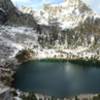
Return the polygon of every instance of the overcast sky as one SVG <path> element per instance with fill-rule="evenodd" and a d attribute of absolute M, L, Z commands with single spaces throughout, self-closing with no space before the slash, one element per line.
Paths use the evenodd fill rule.
<path fill-rule="evenodd" d="M 12 2 L 16 5 L 14 6 L 20 7 L 24 6 L 31 7 L 35 9 L 37 9 L 41 8 L 44 3 L 60 3 L 64 1 L 65 0 L 12 0 Z M 93 10 L 100 14 L 100 0 L 81 0 L 83 1 L 89 5 Z"/>

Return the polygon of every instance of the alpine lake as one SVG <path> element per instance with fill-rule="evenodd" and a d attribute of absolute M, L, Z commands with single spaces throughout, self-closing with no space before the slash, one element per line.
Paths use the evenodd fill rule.
<path fill-rule="evenodd" d="M 45 60 L 42 60 L 38 61 L 29 61 L 22 64 L 18 66 L 18 68 L 14 76 L 14 87 L 17 89 L 27 92 L 31 92 L 45 94 L 51 96 L 59 96 L 57 97 L 72 96 L 81 94 L 94 93 L 100 93 L 100 64 L 98 63 L 94 63 L 88 62 L 84 63 L 80 61 L 76 62 L 76 61 L 69 62 L 71 61 L 58 61 L 54 60 L 54 61 Z"/>

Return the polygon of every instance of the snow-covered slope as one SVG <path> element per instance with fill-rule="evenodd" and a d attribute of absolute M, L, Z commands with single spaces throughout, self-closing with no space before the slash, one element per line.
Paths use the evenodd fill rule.
<path fill-rule="evenodd" d="M 58 4 L 44 4 L 43 8 L 41 10 L 34 12 L 34 16 L 37 20 L 38 18 L 38 23 L 41 24 L 49 25 L 52 21 L 53 20 L 55 19 L 59 24 L 62 28 L 72 28 L 78 25 L 80 21 L 81 22 L 84 18 L 84 17 L 88 15 L 93 14 L 92 10 L 84 3 L 80 0 L 66 0 L 62 3 Z"/>
<path fill-rule="evenodd" d="M 32 28 L 24 27 L 4 26 L 0 26 L 0 59 L 1 61 L 9 59 L 9 57 L 14 56 L 15 56 L 16 53 L 20 50 L 24 48 L 34 48 L 34 45 L 36 48 L 36 46 L 38 47 L 39 45 L 37 41 L 37 37 L 38 37 L 34 30 Z"/>

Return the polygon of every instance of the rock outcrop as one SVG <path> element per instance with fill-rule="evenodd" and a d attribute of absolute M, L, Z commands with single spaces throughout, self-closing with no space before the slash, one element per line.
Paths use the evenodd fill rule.
<path fill-rule="evenodd" d="M 15 7 L 11 1 L 12 0 L 0 0 L 0 13 L 1 11 L 0 16 L 0 23 L 2 24 L 6 23 L 4 24 L 13 25 L 20 25 L 23 26 L 21 25 L 26 26 L 34 26 L 36 24 L 35 20 L 32 15 L 28 14 L 25 14 L 21 12 Z"/>
<path fill-rule="evenodd" d="M 4 9 L 1 8 L 0 11 L 0 24 L 4 24 L 7 20 L 7 14 Z"/>
<path fill-rule="evenodd" d="M 7 21 L 10 15 L 10 14 L 14 12 L 16 8 L 15 8 L 10 0 L 0 0 L 0 23 L 3 24 Z"/>

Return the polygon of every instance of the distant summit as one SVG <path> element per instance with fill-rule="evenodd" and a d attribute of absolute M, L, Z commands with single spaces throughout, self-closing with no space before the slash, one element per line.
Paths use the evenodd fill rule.
<path fill-rule="evenodd" d="M 58 4 L 44 4 L 43 8 L 38 11 L 35 11 L 34 16 L 38 21 L 39 24 L 42 24 L 49 25 L 49 22 L 54 19 L 55 19 L 59 22 L 61 27 L 64 28 L 71 28 L 77 26 L 80 22 L 81 21 L 86 17 L 84 16 L 87 16 L 93 14 L 93 12 L 85 3 L 80 0 L 66 0 L 62 3 Z"/>
<path fill-rule="evenodd" d="M 100 15 L 97 14 L 93 12 L 91 8 L 82 1 L 80 0 L 64 0 L 64 2 L 57 4 L 45 4 L 42 6 L 44 7 L 39 10 L 33 10 L 33 12 L 31 8 L 24 7 L 21 11 L 22 12 L 30 14 L 34 17 L 38 25 L 37 30 L 41 30 L 37 33 L 41 33 L 41 35 L 39 35 L 39 40 L 42 45 L 51 45 L 51 42 L 53 45 L 60 44 L 64 44 L 62 45 L 66 47 L 70 47 L 74 48 L 80 45 L 81 46 L 89 46 L 89 44 L 92 45 L 97 41 L 94 40 L 98 40 L 98 38 L 100 34 Z M 43 37 L 44 35 L 45 33 L 45 37 Z M 49 36 L 49 40 L 48 38 Z M 48 41 L 50 42 L 47 42 Z M 62 41 L 64 42 L 61 42 Z"/>

